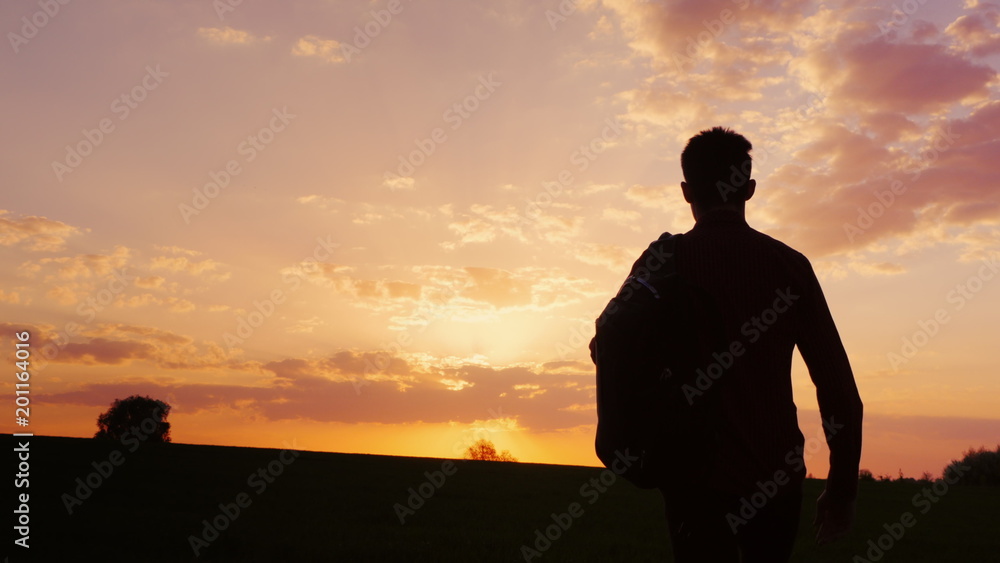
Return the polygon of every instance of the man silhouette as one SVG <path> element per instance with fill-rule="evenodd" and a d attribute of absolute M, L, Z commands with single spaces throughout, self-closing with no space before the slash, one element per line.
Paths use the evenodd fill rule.
<path fill-rule="evenodd" d="M 862 405 L 847 356 L 818 281 L 806 256 L 750 227 L 745 220 L 745 203 L 755 194 L 756 182 L 752 178 L 751 142 L 732 130 L 716 127 L 692 137 L 682 152 L 683 191 L 697 224 L 680 239 L 675 258 L 678 272 L 693 284 L 704 289 L 719 308 L 731 360 L 713 384 L 690 391 L 690 401 L 703 400 L 702 394 L 718 393 L 716 456 L 705 462 L 704 477 L 697 482 L 667 482 L 661 486 L 676 562 L 784 562 L 790 558 L 799 523 L 805 467 L 803 457 L 804 438 L 798 427 L 790 375 L 793 350 L 797 345 L 813 380 L 830 451 L 830 468 L 825 490 L 817 501 L 816 538 L 821 544 L 844 536 L 853 524 L 861 443 Z"/>

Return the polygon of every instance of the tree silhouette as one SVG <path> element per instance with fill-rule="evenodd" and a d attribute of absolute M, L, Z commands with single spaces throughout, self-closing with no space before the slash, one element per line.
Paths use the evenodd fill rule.
<path fill-rule="evenodd" d="M 991 486 L 1000 486 L 1000 445 L 993 451 L 981 446 L 978 450 L 974 448 L 967 451 L 962 459 L 958 461 L 953 460 L 944 470 L 944 477 L 961 476 L 958 483 L 966 485 Z"/>
<path fill-rule="evenodd" d="M 116 399 L 108 410 L 97 418 L 98 429 L 94 437 L 103 439 L 120 440 L 127 434 L 131 433 L 142 441 L 159 442 L 170 442 L 170 424 L 166 420 L 171 407 L 168 403 L 145 396 L 134 395 L 123 399 Z"/>
<path fill-rule="evenodd" d="M 491 441 L 484 439 L 480 439 L 468 448 L 464 454 L 465 459 L 477 460 L 496 461 L 517 462 L 518 460 L 507 450 L 497 453 L 495 447 Z"/>

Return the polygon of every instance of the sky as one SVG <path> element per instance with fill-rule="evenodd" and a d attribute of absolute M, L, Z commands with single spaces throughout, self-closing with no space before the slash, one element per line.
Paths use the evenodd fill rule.
<path fill-rule="evenodd" d="M 688 137 L 715 125 L 731 127 L 752 141 L 757 192 L 746 209 L 749 224 L 806 254 L 815 267 L 850 358 L 866 412 L 862 466 L 878 474 L 936 474 L 969 448 L 1000 443 L 1000 389 L 995 360 L 1000 274 L 1000 5 L 983 2 L 744 0 L 253 1 L 38 2 L 0 4 L 7 45 L 0 48 L 4 134 L 0 138 L 0 346 L 13 364 L 16 332 L 30 331 L 30 427 L 4 422 L 2 431 L 87 437 L 114 399 L 142 393 L 168 402 L 175 442 L 455 458 L 477 438 L 485 437 L 525 462 L 600 465 L 592 449 L 596 420 L 594 369 L 586 349 L 597 317 L 642 249 L 662 232 L 685 232 L 695 223 L 680 193 L 679 154 Z M 810 473 L 825 477 L 827 464 L 814 388 L 797 352 L 792 375 Z M 15 379 L 6 376 L 0 388 L 13 397 Z"/>

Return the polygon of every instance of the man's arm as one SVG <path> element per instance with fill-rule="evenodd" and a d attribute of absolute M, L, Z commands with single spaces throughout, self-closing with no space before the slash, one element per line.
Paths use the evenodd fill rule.
<path fill-rule="evenodd" d="M 817 390 L 817 398 L 830 452 L 830 467 L 825 490 L 818 503 L 817 524 L 820 528 L 817 537 L 822 543 L 846 534 L 853 520 L 854 501 L 857 495 L 858 473 L 861 452 L 863 407 L 848 358 L 817 278 L 807 261 L 808 270 L 804 285 L 802 307 L 799 311 L 797 344 Z"/>

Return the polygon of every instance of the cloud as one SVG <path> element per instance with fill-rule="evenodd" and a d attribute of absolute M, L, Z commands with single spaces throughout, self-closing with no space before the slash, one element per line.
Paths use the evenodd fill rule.
<path fill-rule="evenodd" d="M 647 124 L 675 131 L 690 131 L 708 120 L 713 112 L 705 97 L 692 89 L 680 87 L 677 83 L 659 81 L 649 86 L 620 93 L 619 97 L 628 103 L 628 119 L 633 122 Z"/>
<path fill-rule="evenodd" d="M 26 248 L 31 251 L 48 252 L 58 251 L 63 249 L 68 238 L 84 233 L 89 232 L 89 229 L 80 229 L 59 221 L 37 216 L 11 216 L 9 211 L 0 209 L 0 245 L 7 246 L 12 246 L 23 243 Z"/>
<path fill-rule="evenodd" d="M 174 273 L 184 273 L 193 276 L 202 277 L 211 281 L 225 281 L 231 276 L 230 272 L 221 273 L 217 271 L 223 264 L 211 259 L 206 259 L 199 261 L 192 260 L 185 256 L 158 256 L 152 258 L 149 263 L 150 270 L 164 270 Z"/>
<path fill-rule="evenodd" d="M 25 330 L 32 334 L 32 346 L 37 348 L 39 365 L 51 364 L 106 365 L 114 366 L 140 363 L 166 370 L 228 370 L 244 372 L 253 372 L 259 370 L 259 363 L 234 359 L 220 346 L 213 342 L 197 342 L 190 337 L 159 328 L 119 323 L 96 323 L 82 326 L 79 321 L 71 331 L 68 324 L 60 329 L 48 324 L 22 324 L 0 323 L 0 328 L 8 334 Z M 48 367 L 51 373 L 55 368 Z"/>
<path fill-rule="evenodd" d="M 198 35 L 213 43 L 232 45 L 244 45 L 253 43 L 259 41 L 270 41 L 271 38 L 267 36 L 259 38 L 246 31 L 238 30 L 228 26 L 220 28 L 216 28 L 202 27 L 197 30 Z"/>
<path fill-rule="evenodd" d="M 960 16 L 945 28 L 945 33 L 956 39 L 957 49 L 982 57 L 1000 53 L 1000 7 L 994 4 L 977 3 L 969 7 L 973 13 Z"/>
<path fill-rule="evenodd" d="M 437 305 L 437 309 L 460 318 L 476 311 L 494 314 L 512 311 L 541 311 L 568 306 L 599 293 L 591 281 L 570 276 L 559 270 L 528 267 L 511 270 L 479 267 L 421 267 L 418 272 L 427 284 L 440 288 L 436 295 L 447 296 L 446 301 Z"/>
<path fill-rule="evenodd" d="M 920 131 L 918 139 L 898 144 L 891 150 L 858 133 L 836 126 L 815 125 L 809 129 L 817 138 L 797 152 L 798 163 L 781 166 L 758 191 L 763 201 L 757 208 L 774 226 L 768 231 L 782 240 L 796 240 L 810 256 L 860 252 L 874 253 L 888 242 L 897 254 L 936 244 L 960 244 L 962 254 L 986 254 L 1000 249 L 1000 244 L 986 236 L 1000 224 L 1000 206 L 995 205 L 995 179 L 1000 176 L 1000 164 L 995 157 L 1000 149 L 1000 101 L 981 105 L 967 117 L 940 121 Z M 874 263 L 887 261 L 883 258 L 873 258 Z"/>
<path fill-rule="evenodd" d="M 85 254 L 53 258 L 41 258 L 36 263 L 42 270 L 50 266 L 55 267 L 55 272 L 46 276 L 45 280 L 51 282 L 56 280 L 65 281 L 106 277 L 116 271 L 125 268 L 132 254 L 131 250 L 118 244 L 109 254 Z M 38 272 L 39 270 L 29 268 L 29 271 Z"/>
<path fill-rule="evenodd" d="M 603 266 L 614 272 L 622 274 L 640 254 L 636 250 L 613 244 L 584 242 L 578 244 L 578 251 L 572 256 L 583 263 L 594 265 Z"/>
<path fill-rule="evenodd" d="M 454 220 L 448 224 L 448 229 L 458 236 L 457 246 L 469 244 L 492 242 L 502 235 L 523 242 L 529 241 L 523 229 L 524 218 L 514 206 L 507 206 L 502 208 L 481 204 L 474 204 L 469 207 L 466 213 L 456 213 L 452 211 L 449 216 L 454 215 Z M 453 243 L 450 248 L 454 248 L 457 244 Z"/>
<path fill-rule="evenodd" d="M 294 56 L 309 57 L 315 57 L 325 62 L 336 64 L 346 62 L 341 50 L 341 45 L 338 41 L 330 39 L 323 39 L 314 35 L 307 35 L 298 39 L 291 52 Z"/>
<path fill-rule="evenodd" d="M 526 276 L 520 276 L 508 271 L 493 268 L 467 267 L 464 272 L 468 275 L 468 283 L 461 291 L 461 295 L 472 300 L 488 303 L 495 307 L 500 308 L 529 304 L 532 300 L 533 281 Z"/>
<path fill-rule="evenodd" d="M 902 44 L 889 42 L 881 38 L 852 45 L 842 45 L 842 59 L 827 59 L 832 63 L 820 71 L 824 77 L 820 82 L 822 88 L 831 90 L 830 101 L 848 112 L 859 106 L 880 111 L 896 111 L 913 114 L 934 112 L 974 96 L 984 99 L 989 97 L 988 85 L 995 75 L 995 71 L 986 66 L 976 64 L 963 57 L 951 53 L 944 44 Z"/>
<path fill-rule="evenodd" d="M 158 276 L 147 276 L 143 277 L 137 277 L 133 283 L 137 287 L 149 289 L 152 289 L 161 287 L 165 281 L 165 278 Z"/>
<path fill-rule="evenodd" d="M 632 210 L 625 210 L 617 208 L 609 207 L 602 210 L 602 219 L 620 225 L 625 226 L 637 231 L 640 229 L 636 224 L 643 218 L 639 212 Z"/>
<path fill-rule="evenodd" d="M 29 301 L 22 301 L 20 294 L 16 291 L 5 291 L 2 289 L 0 289 L 0 302 L 4 303 L 15 304 L 22 304 L 20 303 L 28 304 Z"/>
<path fill-rule="evenodd" d="M 81 384 L 73 389 L 46 395 L 46 402 L 57 404 L 80 404 L 104 406 L 116 397 L 138 393 L 161 397 L 172 395 L 187 413 L 238 406 L 242 410 L 273 421 L 303 419 L 323 422 L 374 423 L 388 424 L 419 421 L 437 423 L 449 422 L 470 423 L 482 422 L 482 413 L 487 407 L 505 415 L 505 425 L 540 431 L 549 431 L 593 423 L 595 412 L 585 406 L 594 401 L 593 390 L 581 384 L 592 380 L 593 374 L 561 375 L 527 367 L 496 368 L 467 362 L 433 361 L 421 368 L 403 358 L 382 352 L 342 350 L 330 356 L 318 358 L 287 358 L 260 366 L 268 377 L 263 383 L 242 385 L 144 379 Z M 118 352 L 106 360 L 124 360 L 129 356 L 129 347 L 119 346 Z"/>
<path fill-rule="evenodd" d="M 578 412 L 588 412 L 592 411 L 596 414 L 596 410 L 597 406 L 595 401 L 595 403 L 583 404 L 573 404 L 566 407 L 559 409 L 565 411 Z"/>
<path fill-rule="evenodd" d="M 614 17 L 636 58 L 648 62 L 649 76 L 641 86 L 618 93 L 641 141 L 674 144 L 678 153 L 689 135 L 712 124 L 728 124 L 747 135 L 753 143 L 758 192 L 747 208 L 751 222 L 763 223 L 767 232 L 818 258 L 833 256 L 848 257 L 839 271 L 881 276 L 900 272 L 899 255 L 932 245 L 959 244 L 958 258 L 991 254 L 999 245 L 988 242 L 1000 218 L 993 187 L 1000 172 L 996 163 L 999 109 L 989 93 L 996 82 L 996 71 L 975 58 L 996 52 L 998 7 L 984 2 L 966 2 L 965 12 L 940 33 L 935 25 L 912 18 L 903 29 L 880 35 L 878 23 L 890 15 L 887 11 L 849 0 L 818 5 L 801 0 L 740 2 L 669 0 L 650 3 L 606 0 L 602 4 Z M 683 215 L 687 208 L 677 187 L 635 184 L 625 191 L 625 199 L 642 207 Z M 731 102 L 757 96 L 759 92 L 776 94 L 756 99 L 754 112 L 730 113 Z M 610 209 L 601 218 L 615 220 Z M 598 262 L 591 253 L 584 259 Z"/>
<path fill-rule="evenodd" d="M 282 275 L 294 275 L 314 285 L 332 290 L 349 298 L 348 302 L 356 307 L 393 314 L 391 321 L 395 328 L 427 324 L 435 319 L 445 318 L 453 321 L 464 322 L 493 319 L 502 314 L 525 311 L 540 312 L 569 306 L 599 294 L 594 283 L 589 280 L 568 275 L 563 270 L 526 267 L 509 270 L 483 267 L 431 266 L 389 267 L 380 270 L 393 272 L 391 277 L 372 278 L 361 275 L 352 267 L 330 263 L 314 265 L 301 264 L 282 270 Z"/>
<path fill-rule="evenodd" d="M 415 189 L 415 179 L 411 177 L 390 176 L 388 174 L 381 185 L 393 191 L 400 190 L 411 190 Z"/>
<path fill-rule="evenodd" d="M 170 254 L 177 255 L 198 256 L 204 254 L 201 252 L 196 250 L 188 249 L 176 246 L 172 246 L 154 245 L 154 249 Z"/>
<path fill-rule="evenodd" d="M 142 342 L 109 340 L 102 338 L 94 338 L 82 343 L 68 343 L 62 350 L 59 356 L 59 361 L 65 363 L 73 363 L 86 365 L 103 364 L 120 364 L 135 359 L 148 359 L 154 350 L 152 345 Z"/>
<path fill-rule="evenodd" d="M 312 333 L 316 327 L 317 327 L 327 324 L 317 316 L 314 316 L 308 319 L 303 319 L 286 328 L 286 331 L 290 333 Z"/>
<path fill-rule="evenodd" d="M 110 283 L 126 272 L 133 251 L 123 246 L 116 246 L 111 252 L 100 254 L 96 253 L 71 256 L 49 257 L 25 261 L 17 269 L 21 276 L 35 281 L 28 291 L 37 292 L 44 292 L 49 299 L 64 305 L 80 302 L 83 298 L 94 293 L 102 282 Z"/>
<path fill-rule="evenodd" d="M 162 307 L 171 312 L 180 313 L 190 312 L 196 309 L 195 304 L 189 300 L 172 296 L 162 298 L 148 293 L 128 296 L 122 295 L 117 296 L 113 305 L 117 307 L 134 308 L 153 305 Z"/>
<path fill-rule="evenodd" d="M 683 224 L 691 215 L 690 206 L 684 199 L 679 183 L 672 185 L 645 185 L 637 184 L 630 187 L 624 192 L 626 200 L 636 204 L 643 208 L 655 210 L 663 213 L 665 224 Z"/>
<path fill-rule="evenodd" d="M 314 206 L 324 211 L 337 212 L 345 206 L 346 201 L 342 199 L 314 194 L 311 195 L 298 197 L 296 201 L 301 204 Z"/>

